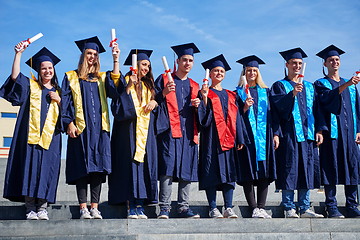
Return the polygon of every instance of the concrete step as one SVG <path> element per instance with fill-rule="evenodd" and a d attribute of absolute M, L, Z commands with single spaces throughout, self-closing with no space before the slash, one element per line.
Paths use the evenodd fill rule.
<path fill-rule="evenodd" d="M 269 220 L 259 219 L 173 219 L 165 220 L 149 219 L 147 220 L 107 219 L 105 220 L 61 220 L 39 221 L 0 221 L 0 239 L 91 239 L 135 239 L 139 240 L 172 239 L 196 240 L 231 239 L 287 239 L 298 240 L 315 239 L 319 240 L 326 239 L 332 240 L 343 239 L 360 239 L 360 219 L 273 219 Z"/>
<path fill-rule="evenodd" d="M 58 202 L 57 204 L 53 204 L 48 207 L 49 218 L 55 220 L 79 219 L 80 216 L 79 211 L 79 205 L 75 202 Z M 4 202 L 0 202 L 0 220 L 21 220 L 25 219 L 25 207 L 23 203 Z M 104 219 L 117 219 L 126 218 L 127 214 L 127 207 L 124 205 L 110 205 L 106 202 L 104 202 L 99 205 L 99 209 L 101 212 Z M 241 218 L 251 218 L 252 211 L 245 202 L 234 202 L 234 212 Z M 266 208 L 267 212 L 274 218 L 284 218 L 283 207 L 277 202 L 268 202 Z M 191 202 L 190 206 L 193 211 L 200 214 L 201 218 L 209 218 L 208 211 L 209 213 L 209 208 L 206 202 Z M 158 205 L 145 206 L 145 213 L 150 218 L 156 218 L 160 210 Z M 321 202 L 319 203 L 312 203 L 313 209 L 318 213 L 325 214 L 325 204 Z M 177 210 L 176 202 L 173 202 L 170 214 L 170 218 L 177 218 Z M 338 208 L 346 217 L 346 210 L 343 206 Z M 224 209 L 219 205 L 220 212 Z"/>

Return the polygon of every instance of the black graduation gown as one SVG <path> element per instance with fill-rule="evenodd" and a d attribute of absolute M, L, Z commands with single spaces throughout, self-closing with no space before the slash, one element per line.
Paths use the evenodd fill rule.
<path fill-rule="evenodd" d="M 324 114 L 326 122 L 327 130 L 323 132 L 324 138 L 324 143 L 320 147 L 320 164 L 321 168 L 322 184 L 327 185 L 334 185 L 338 184 L 349 185 L 355 185 L 360 184 L 360 156 L 359 149 L 354 139 L 354 122 L 349 89 L 347 88 L 339 95 L 339 86 L 345 83 L 344 79 L 342 78 L 337 82 L 329 78 L 325 78 L 331 83 L 333 90 L 326 88 L 318 79 L 315 83 L 316 90 L 319 96 L 320 106 Z M 331 113 L 336 115 L 336 117 L 338 128 L 338 138 L 336 139 L 331 138 L 330 131 L 331 127 Z M 357 132 L 358 134 L 360 131 L 360 123 L 359 96 L 357 88 L 356 90 L 356 110 Z"/>
<path fill-rule="evenodd" d="M 173 78 L 176 85 L 176 95 L 180 117 L 180 121 L 182 132 L 182 138 L 173 138 L 171 133 L 169 116 L 167 108 L 166 100 L 162 95 L 162 91 L 164 88 L 162 74 L 155 80 L 156 96 L 156 100 L 159 105 L 157 110 L 156 127 L 158 150 L 159 176 L 165 175 L 173 177 L 173 181 L 177 181 L 181 179 L 185 181 L 198 181 L 197 169 L 198 167 L 198 145 L 193 142 L 195 114 L 195 109 L 191 104 L 190 79 L 181 80 L 176 76 Z"/>
<path fill-rule="evenodd" d="M 28 144 L 29 115 L 30 107 L 30 86 L 29 79 L 20 73 L 15 82 L 9 77 L 0 90 L 0 96 L 11 102 L 13 106 L 20 106 L 9 154 L 6 172 L 3 197 L 12 201 L 17 201 L 24 202 L 24 196 L 46 199 L 50 203 L 55 203 L 56 199 L 56 194 L 60 172 L 61 156 L 61 133 L 60 118 L 58 121 L 49 149 L 47 150 L 36 144 Z M 49 91 L 55 91 L 55 89 L 50 89 L 43 88 L 42 93 L 40 116 L 40 126 L 42 132 L 46 118 L 50 101 L 48 94 Z"/>
<path fill-rule="evenodd" d="M 280 130 L 277 124 L 272 119 L 272 115 L 273 113 L 270 108 L 270 99 L 268 102 L 267 115 L 267 119 L 266 126 L 267 124 L 266 139 L 266 160 L 256 162 L 256 151 L 254 137 L 250 123 L 248 115 L 249 111 L 244 113 L 243 109 L 244 105 L 244 101 L 237 95 L 237 100 L 239 108 L 239 111 L 242 116 L 243 117 L 249 139 L 242 150 L 238 151 L 238 184 L 242 185 L 242 183 L 249 181 L 254 181 L 255 186 L 257 184 L 256 180 L 263 179 L 267 179 L 269 183 L 270 183 L 276 179 L 276 166 L 274 145 L 273 142 L 274 132 L 281 137 Z M 255 118 L 256 119 L 258 115 L 258 93 L 256 88 L 249 88 L 251 96 L 254 102 L 253 107 Z M 267 97 L 269 99 L 270 89 L 266 89 Z"/>
<path fill-rule="evenodd" d="M 277 189 L 291 190 L 302 189 L 311 189 L 319 187 L 320 181 L 318 149 L 315 142 L 307 139 L 308 134 L 306 106 L 306 95 L 305 84 L 303 90 L 303 91 L 297 94 L 304 136 L 306 140 L 302 142 L 297 142 L 294 120 L 292 113 L 295 100 L 291 91 L 287 94 L 283 85 L 279 80 L 273 84 L 270 94 L 271 96 L 272 109 L 277 112 L 273 114 L 278 114 L 279 122 L 282 134 L 280 141 L 279 147 L 275 152 L 276 158 L 277 180 L 275 181 Z M 315 116 L 315 133 L 323 129 L 321 112 L 317 110 L 317 100 L 314 101 L 313 108 L 313 112 Z M 293 87 L 295 83 L 286 78 L 284 80 L 289 81 Z"/>
<path fill-rule="evenodd" d="M 82 98 L 83 108 L 86 127 L 82 133 L 76 138 L 72 138 L 68 137 L 66 159 L 66 183 L 75 185 L 77 180 L 88 175 L 89 173 L 96 172 L 104 173 L 103 183 L 106 179 L 105 176 L 111 172 L 111 161 L 110 138 L 110 133 L 102 129 L 101 107 L 99 91 L 97 82 L 92 82 L 79 79 Z M 62 117 L 65 132 L 69 123 L 73 121 L 75 122 L 75 115 L 73 98 L 68 79 L 66 73 L 62 85 L 63 92 L 62 105 L 63 112 Z M 118 97 L 114 83 L 109 74 L 108 73 L 105 82 L 106 96 L 113 98 L 117 98 Z"/>
<path fill-rule="evenodd" d="M 139 199 L 146 199 L 151 202 L 157 201 L 157 149 L 155 131 L 155 116 L 153 112 L 150 113 L 150 120 L 146 145 L 146 152 L 142 163 L 133 160 L 136 148 L 136 130 L 137 116 L 133 100 L 131 94 L 126 94 L 126 82 L 122 75 L 118 88 L 120 97 L 112 101 L 111 106 L 112 112 L 114 116 L 114 120 L 111 139 L 112 157 L 112 172 L 109 176 L 109 187 L 108 200 L 110 204 L 117 204 L 125 202 L 128 200 Z"/>
<path fill-rule="evenodd" d="M 245 143 L 243 133 L 245 127 L 238 111 L 237 110 L 236 127 L 236 138 L 234 142 L 234 148 L 224 151 L 221 148 L 219 138 L 213 113 L 213 105 L 211 99 L 208 97 L 208 102 L 206 107 L 202 99 L 198 109 L 199 122 L 201 127 L 199 161 L 199 189 L 202 190 L 215 187 L 219 190 L 221 190 L 221 184 L 228 184 L 234 187 L 237 179 L 235 157 L 236 159 L 236 145 Z M 221 103 L 221 107 L 223 111 L 225 120 L 228 113 L 228 96 L 226 90 L 219 91 L 214 89 L 211 90 L 219 97 Z"/>

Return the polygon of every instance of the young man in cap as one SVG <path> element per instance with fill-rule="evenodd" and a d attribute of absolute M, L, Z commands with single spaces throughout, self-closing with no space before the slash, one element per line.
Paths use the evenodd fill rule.
<path fill-rule="evenodd" d="M 191 182 L 198 180 L 197 172 L 198 156 L 198 139 L 197 124 L 195 116 L 196 110 L 200 102 L 198 97 L 199 85 L 187 76 L 193 67 L 194 59 L 193 54 L 199 52 L 198 48 L 192 43 L 172 47 L 178 57 L 176 61 L 178 66 L 177 70 L 173 76 L 173 80 L 167 78 L 166 74 L 160 75 L 155 82 L 156 92 L 156 100 L 159 105 L 156 125 L 158 137 L 159 173 L 160 187 L 159 198 L 160 212 L 158 218 L 166 219 L 169 218 L 171 203 L 172 181 L 178 181 L 178 211 L 179 217 L 190 218 L 200 218 L 198 214 L 193 213 L 189 206 L 189 194 Z"/>
<path fill-rule="evenodd" d="M 353 76 L 350 80 L 341 78 L 339 73 L 340 63 L 340 55 L 345 52 L 333 45 L 331 45 L 320 52 L 316 55 L 324 60 L 324 65 L 328 71 L 327 75 L 323 69 L 325 77 L 317 80 L 315 83 L 315 89 L 319 96 L 320 106 L 326 121 L 326 131 L 324 131 L 324 142 L 320 148 L 320 162 L 322 178 L 322 183 L 325 187 L 326 205 L 328 217 L 333 218 L 344 218 L 337 208 L 336 189 L 337 184 L 345 185 L 345 189 L 347 217 L 360 217 L 360 212 L 357 206 L 358 204 L 356 200 L 357 186 L 360 182 L 360 157 L 358 145 L 360 141 L 359 95 L 356 86 L 360 79 L 358 76 Z"/>
<path fill-rule="evenodd" d="M 316 109 L 317 104 L 315 100 L 314 88 L 312 84 L 306 81 L 299 81 L 299 76 L 303 62 L 303 58 L 308 57 L 301 48 L 294 48 L 280 53 L 285 60 L 288 73 L 284 79 L 274 83 L 271 90 L 271 101 L 279 117 L 279 122 L 282 132 L 279 147 L 276 151 L 276 156 L 277 176 L 276 185 L 277 189 L 282 189 L 282 204 L 284 205 L 286 218 L 299 218 L 294 202 L 294 190 L 298 190 L 298 199 L 300 211 L 300 217 L 309 218 L 318 218 L 323 216 L 310 210 L 310 190 L 316 187 L 319 182 L 317 178 L 319 176 L 318 167 L 318 156 L 317 145 L 321 144 L 322 140 L 321 127 L 321 116 Z"/>

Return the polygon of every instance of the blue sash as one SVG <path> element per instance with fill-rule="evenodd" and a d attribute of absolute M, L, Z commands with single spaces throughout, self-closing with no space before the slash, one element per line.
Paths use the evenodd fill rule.
<path fill-rule="evenodd" d="M 260 87 L 256 85 L 258 96 L 258 107 L 257 116 L 256 120 L 254 110 L 252 105 L 248 110 L 248 116 L 251 127 L 253 134 L 255 143 L 256 155 L 256 161 L 266 161 L 266 144 L 267 122 L 268 99 L 267 96 L 266 89 Z M 241 99 L 245 102 L 247 96 L 245 92 L 245 89 L 241 87 L 236 88 L 237 93 Z"/>
<path fill-rule="evenodd" d="M 353 119 L 354 133 L 354 139 L 356 139 L 357 127 L 356 108 L 356 90 L 355 85 L 352 85 L 348 87 L 350 95 L 351 104 L 352 110 Z M 336 139 L 338 138 L 338 126 L 337 119 L 335 114 L 332 114 L 330 115 L 331 119 L 331 138 Z M 317 81 L 321 82 L 325 87 L 331 90 L 333 89 L 331 83 L 325 78 L 321 78 L 323 79 L 318 79 Z M 344 79 L 345 82 L 349 81 L 349 79 Z"/>
<path fill-rule="evenodd" d="M 315 130 L 314 125 L 314 117 L 312 107 L 313 109 L 314 93 L 314 88 L 311 82 L 303 81 L 304 87 L 305 85 L 306 101 L 307 118 L 308 122 L 308 134 L 307 139 L 312 140 L 314 140 L 314 134 Z M 305 140 L 300 112 L 297 95 L 294 101 L 294 107 L 292 113 L 294 120 L 297 142 L 301 142 L 305 141 Z M 283 85 L 287 94 L 294 89 L 290 82 L 286 80 L 280 80 L 280 81 Z"/>

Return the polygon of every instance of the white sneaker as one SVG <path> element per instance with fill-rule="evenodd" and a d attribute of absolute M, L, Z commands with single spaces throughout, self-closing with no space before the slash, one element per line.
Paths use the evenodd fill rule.
<path fill-rule="evenodd" d="M 252 218 L 264 218 L 264 217 L 261 213 L 259 208 L 254 208 L 252 214 Z"/>
<path fill-rule="evenodd" d="M 26 219 L 29 220 L 38 220 L 38 216 L 36 212 L 32 211 L 30 211 L 30 212 L 26 214 Z"/>
<path fill-rule="evenodd" d="M 90 211 L 90 214 L 93 219 L 103 219 L 103 218 L 100 211 L 96 208 L 92 208 Z"/>
<path fill-rule="evenodd" d="M 307 209 L 304 213 L 299 216 L 302 218 L 323 218 L 325 217 L 321 214 L 318 214 L 313 211 L 309 209 Z"/>
<path fill-rule="evenodd" d="M 273 217 L 267 213 L 265 209 L 261 208 L 259 210 L 259 215 L 263 217 L 261 218 L 270 219 Z"/>
<path fill-rule="evenodd" d="M 299 216 L 296 212 L 295 209 L 290 209 L 292 210 L 285 210 L 284 212 L 285 218 L 299 218 Z"/>
<path fill-rule="evenodd" d="M 216 208 L 212 209 L 209 213 L 209 216 L 212 218 L 223 218 L 223 216 L 220 211 Z"/>
<path fill-rule="evenodd" d="M 238 217 L 234 212 L 232 208 L 228 208 L 224 211 L 223 216 L 225 218 L 238 218 Z"/>
<path fill-rule="evenodd" d="M 38 219 L 41 220 L 49 220 L 48 213 L 46 210 L 42 210 L 38 212 L 37 215 Z"/>
<path fill-rule="evenodd" d="M 92 219 L 92 217 L 88 209 L 89 208 L 83 208 L 81 209 L 80 210 L 80 219 Z"/>

